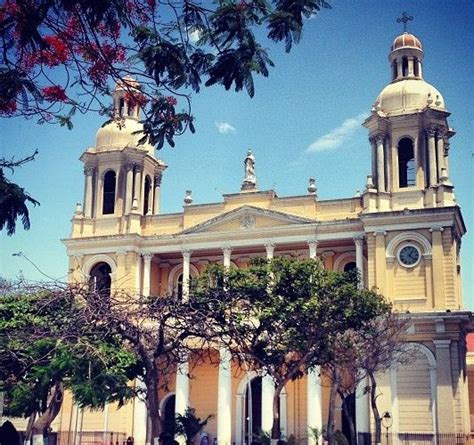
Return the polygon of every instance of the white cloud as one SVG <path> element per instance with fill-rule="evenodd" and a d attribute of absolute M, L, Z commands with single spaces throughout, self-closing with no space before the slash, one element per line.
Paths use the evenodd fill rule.
<path fill-rule="evenodd" d="M 236 131 L 235 127 L 234 127 L 230 124 L 226 122 L 215 122 L 215 124 L 220 134 L 228 134 Z"/>
<path fill-rule="evenodd" d="M 360 126 L 364 120 L 368 117 L 369 113 L 362 113 L 354 117 L 346 119 L 340 126 L 332 130 L 328 133 L 316 139 L 305 151 L 307 153 L 312 153 L 322 151 L 335 149 L 343 145 L 343 144 Z"/>

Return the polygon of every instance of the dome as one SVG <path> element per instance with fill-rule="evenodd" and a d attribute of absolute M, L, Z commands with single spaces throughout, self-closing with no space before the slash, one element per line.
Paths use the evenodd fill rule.
<path fill-rule="evenodd" d="M 119 122 L 111 120 L 98 130 L 96 137 L 96 150 L 99 151 L 120 150 L 128 146 L 144 150 L 153 155 L 154 153 L 154 147 L 147 142 L 140 145 L 139 141 L 143 136 L 143 125 L 135 119 L 131 118 L 125 118 Z"/>
<path fill-rule="evenodd" d="M 387 115 L 393 115 L 406 114 L 418 112 L 428 107 L 440 110 L 445 110 L 445 103 L 442 95 L 437 89 L 422 79 L 402 79 L 387 85 L 382 91 L 378 97 L 376 103 L 376 109 Z"/>
<path fill-rule="evenodd" d="M 417 37 L 412 34 L 405 32 L 394 39 L 391 47 L 391 51 L 394 51 L 398 49 L 405 48 L 416 48 L 422 51 L 422 47 L 421 42 Z"/>

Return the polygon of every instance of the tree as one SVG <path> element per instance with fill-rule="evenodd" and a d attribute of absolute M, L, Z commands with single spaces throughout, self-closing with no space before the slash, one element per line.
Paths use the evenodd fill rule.
<path fill-rule="evenodd" d="M 407 351 L 403 338 L 410 323 L 409 317 L 389 311 L 366 323 L 363 329 L 351 329 L 335 337 L 332 346 L 334 359 L 325 366 L 325 373 L 331 381 L 331 396 L 337 394 L 341 397 L 343 410 L 349 423 L 351 433 L 350 444 L 356 444 L 355 430 L 347 402 L 347 396 L 356 393 L 358 386 L 368 378 L 371 383 L 364 388 L 364 392 L 369 393 L 371 406 L 375 423 L 375 443 L 381 443 L 381 426 L 382 418 L 377 406 L 377 390 L 376 375 L 384 373 L 392 367 L 410 362 L 414 355 Z M 328 431 L 334 428 L 334 398 L 330 402 L 328 418 Z"/>
<path fill-rule="evenodd" d="M 304 21 L 330 5 L 326 0 L 229 0 L 204 3 L 194 0 L 162 1 L 158 0 L 80 0 L 76 1 L 54 0 L 5 0 L 0 9 L 0 111 L 5 116 L 39 117 L 39 123 L 52 122 L 71 128 L 74 113 L 95 110 L 114 117 L 102 97 L 109 94 L 109 80 L 117 81 L 130 74 L 141 84 L 140 92 L 131 87 L 127 100 L 139 104 L 145 113 L 145 132 L 151 143 L 161 148 L 165 142 L 174 147 L 174 137 L 187 129 L 194 130 L 191 108 L 191 94 L 200 90 L 201 85 L 222 84 L 225 89 L 246 90 L 250 96 L 254 95 L 253 75 L 269 76 L 268 70 L 273 64 L 264 45 L 257 38 L 265 27 L 269 41 L 284 42 L 287 53 L 300 40 Z M 177 106 L 184 107 L 183 111 L 177 111 Z"/>
<path fill-rule="evenodd" d="M 187 408 L 184 414 L 176 414 L 176 435 L 182 436 L 186 438 L 186 443 L 191 445 L 196 437 L 202 430 L 206 426 L 208 422 L 213 416 L 209 415 L 204 419 L 197 417 L 193 408 Z"/>
<path fill-rule="evenodd" d="M 375 318 L 390 311 L 390 306 L 383 297 L 372 291 L 359 289 L 357 281 L 348 275 L 326 270 L 316 261 L 279 258 L 271 261 L 258 259 L 247 269 L 226 269 L 220 266 L 212 266 L 199 282 L 191 298 L 194 304 L 208 307 L 208 323 L 220 338 L 220 343 L 226 347 L 237 362 L 271 377 L 275 385 L 273 404 L 273 424 L 271 436 L 274 443 L 280 439 L 278 423 L 278 401 L 282 390 L 289 381 L 300 378 L 317 365 L 323 366 L 334 359 L 331 347 L 334 338 L 349 329 L 359 330 Z"/>
<path fill-rule="evenodd" d="M 0 158 L 0 231 L 6 227 L 7 235 L 11 236 L 15 233 L 17 219 L 21 219 L 24 230 L 29 230 L 30 226 L 29 210 L 26 204 L 32 204 L 34 207 L 40 203 L 34 199 L 22 188 L 16 184 L 10 181 L 5 177 L 4 170 L 9 170 L 13 173 L 16 168 L 20 167 L 24 164 L 34 160 L 37 154 L 36 150 L 32 155 L 19 160 Z"/>
<path fill-rule="evenodd" d="M 147 409 L 147 443 L 156 443 L 162 431 L 159 390 L 167 387 L 172 372 L 191 355 L 197 356 L 207 350 L 205 346 L 212 338 L 207 328 L 202 308 L 193 307 L 180 299 L 177 295 L 157 297 L 134 296 L 121 291 L 111 295 L 107 292 L 86 293 L 86 306 L 88 323 L 114 333 L 119 336 L 122 347 L 136 355 L 140 361 L 137 376 L 143 384 L 144 390 L 139 390 L 138 395 L 144 399 Z"/>
<path fill-rule="evenodd" d="M 42 443 L 43 437 L 60 410 L 65 390 L 70 389 L 78 405 L 99 408 L 115 400 L 122 404 L 134 394 L 128 383 L 134 376 L 136 357 L 120 347 L 119 339 L 112 332 L 98 329 L 88 324 L 82 307 L 78 303 L 78 289 L 67 287 L 16 287 L 3 283 L 0 299 L 0 390 L 5 392 L 8 413 L 13 416 L 30 417 L 28 436 L 36 436 L 36 443 Z"/>

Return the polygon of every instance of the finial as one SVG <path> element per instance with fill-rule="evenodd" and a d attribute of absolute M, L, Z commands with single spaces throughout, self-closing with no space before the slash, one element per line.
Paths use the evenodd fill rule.
<path fill-rule="evenodd" d="M 82 203 L 78 202 L 77 204 L 76 202 L 75 215 L 79 216 L 83 214 Z"/>
<path fill-rule="evenodd" d="M 316 182 L 315 178 L 309 178 L 309 185 L 307 189 L 309 194 L 314 196 L 317 197 L 317 191 Z"/>
<path fill-rule="evenodd" d="M 397 18 L 397 23 L 403 23 L 404 32 L 407 32 L 407 22 L 409 21 L 413 21 L 413 16 L 409 16 L 407 12 L 403 12 L 400 18 Z"/>
<path fill-rule="evenodd" d="M 189 205 L 192 204 L 193 201 L 192 192 L 191 190 L 186 190 L 185 194 L 184 203 L 185 205 Z"/>

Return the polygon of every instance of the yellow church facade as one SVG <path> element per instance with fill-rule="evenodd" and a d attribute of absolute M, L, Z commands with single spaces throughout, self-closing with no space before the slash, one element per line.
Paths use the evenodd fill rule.
<path fill-rule="evenodd" d="M 342 270 L 358 268 L 364 287 L 375 287 L 391 301 L 399 311 L 411 313 L 407 345 L 415 350 L 416 362 L 379 375 L 379 411 L 391 413 L 390 433 L 469 433 L 471 429 L 466 363 L 465 333 L 473 329 L 471 313 L 463 311 L 460 272 L 460 241 L 466 230 L 460 209 L 455 200 L 449 172 L 449 142 L 455 131 L 448 125 L 448 114 L 441 93 L 422 78 L 423 48 L 418 38 L 405 32 L 394 40 L 389 56 L 392 81 L 382 90 L 363 126 L 367 128 L 372 161 L 365 190 L 357 198 L 318 200 L 315 180 L 310 178 L 307 195 L 281 197 L 273 190 L 258 190 L 258 156 L 248 152 L 244 162 L 243 181 L 236 193 L 223 195 L 222 202 L 194 205 L 191 192 L 186 193 L 182 213 L 162 214 L 160 210 L 161 177 L 166 173 L 166 164 L 154 156 L 154 147 L 139 144 L 139 110 L 125 101 L 127 88 L 136 86 L 128 78 L 114 90 L 114 107 L 123 125 L 110 122 L 97 131 L 96 145 L 82 154 L 85 178 L 84 204 L 77 204 L 70 238 L 64 240 L 69 258 L 70 282 L 89 282 L 147 296 L 165 295 L 177 291 L 185 297 L 189 292 L 189 282 L 213 262 L 232 267 L 245 267 L 253 257 L 290 256 L 300 258 L 319 258 L 327 269 Z M 248 370 L 237 369 L 223 352 L 218 366 L 183 364 L 161 397 L 161 413 L 165 419 L 192 406 L 200 417 L 215 415 L 206 427 L 209 438 L 223 445 L 247 443 L 253 432 L 270 430 L 273 381 Z M 304 378 L 288 384 L 280 397 L 280 425 L 284 436 L 314 441 L 308 434 L 309 429 L 326 424 L 329 387 L 316 370 Z M 111 404 L 102 413 L 81 411 L 67 398 L 53 428 L 57 431 L 96 431 L 107 437 L 111 431 L 134 437 L 135 445 L 146 445 L 146 408 L 138 398 L 119 410 Z M 367 395 L 357 393 L 353 399 L 357 433 L 368 433 L 374 430 Z M 344 431 L 346 419 L 339 408 L 337 426 Z"/>

